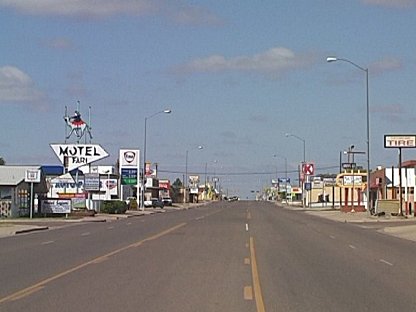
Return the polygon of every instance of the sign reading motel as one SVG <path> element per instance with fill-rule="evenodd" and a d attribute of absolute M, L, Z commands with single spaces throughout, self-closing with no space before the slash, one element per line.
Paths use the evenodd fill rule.
<path fill-rule="evenodd" d="M 86 165 L 104 158 L 108 156 L 108 154 L 100 145 L 96 144 L 50 144 L 51 147 L 64 166 L 70 171 L 79 167 Z"/>
<path fill-rule="evenodd" d="M 387 148 L 415 148 L 416 146 L 416 135 L 385 135 L 384 138 L 384 147 Z"/>

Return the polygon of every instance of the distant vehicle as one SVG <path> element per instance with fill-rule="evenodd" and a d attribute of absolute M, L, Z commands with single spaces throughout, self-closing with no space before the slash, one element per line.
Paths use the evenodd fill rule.
<path fill-rule="evenodd" d="M 240 198 L 236 196 L 232 196 L 228 198 L 228 201 L 231 201 L 229 202 L 234 201 L 238 201 L 239 199 Z"/>
<path fill-rule="evenodd" d="M 169 197 L 164 197 L 163 196 L 162 201 L 164 204 L 164 205 L 168 206 L 172 206 L 172 199 Z"/>
<path fill-rule="evenodd" d="M 157 198 L 153 198 L 150 200 L 144 201 L 144 205 L 145 207 L 162 208 L 160 209 L 164 208 L 164 204 L 163 201 Z"/>

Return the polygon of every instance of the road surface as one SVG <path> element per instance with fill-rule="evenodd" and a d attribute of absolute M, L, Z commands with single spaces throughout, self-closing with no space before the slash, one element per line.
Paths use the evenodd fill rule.
<path fill-rule="evenodd" d="M 107 222 L 81 224 L 58 229 L 0 239 L 0 311 L 207 311 L 416 311 L 416 282 L 414 264 L 416 257 L 415 243 L 382 234 L 364 224 L 359 225 L 335 222 L 298 211 L 289 210 L 268 202 L 239 201 L 214 203 L 194 209 Z"/>

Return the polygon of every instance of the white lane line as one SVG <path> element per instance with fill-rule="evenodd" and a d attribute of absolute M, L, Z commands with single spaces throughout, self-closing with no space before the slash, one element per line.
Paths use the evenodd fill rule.
<path fill-rule="evenodd" d="M 127 225 L 131 225 L 133 223 L 129 222 L 127 223 L 125 224 Z"/>
<path fill-rule="evenodd" d="M 350 248 L 352 249 L 356 249 L 357 247 L 353 245 L 349 245 Z"/>
<path fill-rule="evenodd" d="M 332 235 L 328 236 L 332 239 L 336 239 L 336 237 Z"/>
<path fill-rule="evenodd" d="M 196 217 L 198 218 L 194 219 L 198 221 L 203 219 L 206 217 L 204 216 L 200 216 L 202 217 Z"/>
<path fill-rule="evenodd" d="M 44 241 L 46 242 L 42 242 L 41 245 L 46 245 L 54 243 L 56 241 Z"/>
<path fill-rule="evenodd" d="M 379 261 L 387 265 L 392 266 L 393 266 L 393 264 L 383 259 L 380 259 Z"/>
<path fill-rule="evenodd" d="M 108 229 L 114 229 L 114 226 L 110 226 L 108 227 L 106 228 Z"/>
<path fill-rule="evenodd" d="M 247 222 L 245 226 L 246 230 L 247 232 L 249 230 L 248 225 L 248 224 Z"/>
<path fill-rule="evenodd" d="M 82 236 L 86 236 L 90 235 L 90 232 L 85 232 L 80 235 Z"/>

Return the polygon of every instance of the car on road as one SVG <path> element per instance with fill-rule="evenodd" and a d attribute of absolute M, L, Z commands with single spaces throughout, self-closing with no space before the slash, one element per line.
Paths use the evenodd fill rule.
<path fill-rule="evenodd" d="M 163 196 L 162 201 L 164 204 L 164 205 L 168 206 L 172 206 L 172 199 L 169 197 L 164 197 Z"/>
<path fill-rule="evenodd" d="M 148 207 L 159 208 L 164 208 L 164 205 L 163 201 L 157 198 L 151 198 L 153 199 L 144 201 L 144 206 L 150 208 Z"/>

